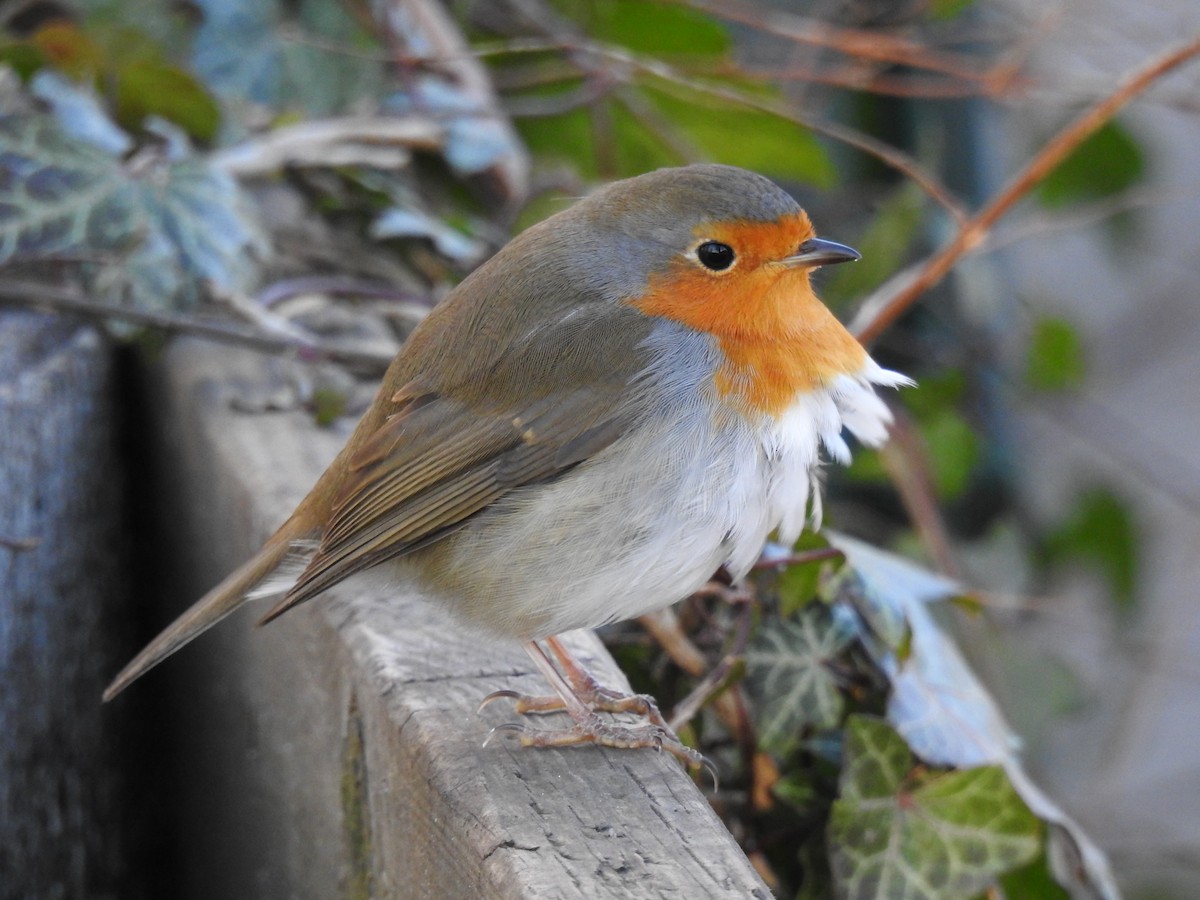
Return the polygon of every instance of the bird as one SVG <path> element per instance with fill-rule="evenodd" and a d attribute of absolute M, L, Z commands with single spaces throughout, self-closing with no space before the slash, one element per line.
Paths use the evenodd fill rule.
<path fill-rule="evenodd" d="M 814 293 L 810 276 L 816 268 L 860 259 L 857 250 L 819 236 L 794 197 L 763 175 L 723 164 L 693 164 L 615 181 L 520 233 L 455 287 L 409 335 L 348 442 L 293 513 L 257 553 L 177 618 L 121 671 L 103 694 L 105 701 L 245 602 L 273 600 L 263 624 L 348 578 L 366 572 L 412 586 L 466 629 L 521 643 L 554 692 L 541 698 L 500 690 L 483 699 L 514 698 L 518 713 L 566 711 L 570 727 L 543 730 L 506 722 L 524 746 L 548 747 L 590 743 L 619 748 L 664 747 L 689 765 L 703 760 L 671 733 L 652 699 L 604 688 L 569 653 L 557 635 L 636 617 L 687 597 L 721 570 L 736 581 L 750 572 L 771 532 L 788 544 L 820 519 L 819 472 L 824 459 L 849 463 L 847 432 L 864 446 L 882 445 L 892 416 L 876 388 L 912 385 L 906 376 L 879 366 Z M 620 724 L 600 712 L 643 714 L 639 724 Z"/>

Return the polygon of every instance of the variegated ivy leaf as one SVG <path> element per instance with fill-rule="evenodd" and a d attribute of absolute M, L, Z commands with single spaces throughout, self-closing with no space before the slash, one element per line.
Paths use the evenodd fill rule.
<path fill-rule="evenodd" d="M 959 771 L 932 771 L 919 766 L 903 739 L 881 719 L 852 715 L 847 724 L 839 798 L 833 805 L 826 835 L 836 895 L 847 900 L 957 900 L 980 893 L 1003 874 L 1035 858 L 1041 850 L 1041 825 L 1013 788 L 1001 766 L 989 766 Z"/>
<path fill-rule="evenodd" d="M 201 282 L 208 281 L 225 290 L 244 289 L 255 275 L 257 258 L 265 252 L 265 241 L 236 181 L 199 158 L 155 159 L 131 166 L 93 144 L 68 136 L 50 116 L 30 115 L 0 117 L 0 263 L 65 258 L 76 262 L 91 291 L 104 294 L 106 299 L 149 308 L 182 308 L 197 299 Z"/>
<path fill-rule="evenodd" d="M 766 621 L 758 638 L 745 655 L 748 688 L 759 707 L 758 721 L 761 745 L 782 757 L 793 749 L 807 730 L 836 727 L 841 717 L 844 703 L 829 663 L 839 656 L 856 635 L 854 619 L 824 605 L 815 604 L 803 609 L 794 619 Z"/>

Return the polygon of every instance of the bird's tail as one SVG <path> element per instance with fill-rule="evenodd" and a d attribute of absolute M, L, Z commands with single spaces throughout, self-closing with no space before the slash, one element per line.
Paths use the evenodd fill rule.
<path fill-rule="evenodd" d="M 251 599 L 285 593 L 302 570 L 307 557 L 315 550 L 315 542 L 298 539 L 292 526 L 298 517 L 293 516 L 256 554 L 196 602 L 155 638 L 118 674 L 103 693 L 103 701 L 108 702 L 142 675 Z"/>

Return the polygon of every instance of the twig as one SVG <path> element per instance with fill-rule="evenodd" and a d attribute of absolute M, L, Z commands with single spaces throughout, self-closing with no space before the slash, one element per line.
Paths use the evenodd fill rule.
<path fill-rule="evenodd" d="M 262 288 L 254 297 L 254 302 L 266 308 L 270 308 L 295 296 L 315 293 L 338 296 L 346 296 L 391 301 L 408 306 L 419 307 L 427 312 L 433 305 L 433 298 L 397 288 L 385 281 L 356 278 L 348 275 L 310 275 L 276 280 Z"/>
<path fill-rule="evenodd" d="M 685 633 L 673 609 L 669 608 L 639 617 L 638 622 L 663 649 L 666 654 L 682 671 L 695 678 L 703 678 L 710 666 L 709 661 Z M 736 686 L 729 691 L 719 694 L 713 702 L 713 709 L 718 718 L 732 734 L 739 734 L 742 728 L 743 718 L 736 696 L 741 688 Z"/>
<path fill-rule="evenodd" d="M 845 557 L 843 551 L 835 548 L 829 547 L 781 556 L 763 557 L 751 567 L 755 571 L 774 569 L 781 566 L 801 565 L 828 559 L 840 559 Z"/>
<path fill-rule="evenodd" d="M 1157 56 L 1125 77 L 1116 90 L 1092 106 L 1060 132 L 1004 186 L 982 210 L 960 225 L 949 243 L 922 263 L 903 272 L 886 283 L 867 300 L 851 325 L 852 332 L 865 344 L 870 344 L 926 291 L 941 281 L 961 256 L 980 245 L 996 222 L 1021 198 L 1052 171 L 1082 142 L 1107 122 L 1126 104 L 1167 73 L 1200 55 L 1200 37 L 1196 37 L 1187 44 Z"/>
<path fill-rule="evenodd" d="M 1015 78 L 1004 80 L 959 81 L 940 76 L 930 76 L 885 74 L 876 68 L 860 64 L 820 67 L 793 65 L 775 69 L 744 69 L 727 66 L 710 73 L 716 75 L 737 75 L 741 77 L 773 82 L 800 81 L 896 97 L 922 99 L 952 99 L 984 96 L 992 98 L 1000 97 L 1014 89 L 1017 84 Z"/>
<path fill-rule="evenodd" d="M 693 92 L 717 98 L 733 104 L 761 111 L 819 133 L 869 154 L 909 178 L 945 209 L 957 221 L 966 221 L 966 214 L 959 202 L 945 186 L 911 157 L 895 148 L 849 127 L 799 114 L 783 103 L 756 96 L 725 86 L 703 82 L 687 76 L 663 62 L 634 55 L 623 49 L 610 46 L 588 45 L 592 52 L 668 83 L 677 85 Z"/>
<path fill-rule="evenodd" d="M 214 154 L 211 160 L 213 165 L 239 177 L 250 177 L 272 173 L 288 165 L 314 166 L 367 165 L 389 170 L 404 167 L 409 162 L 411 149 L 440 150 L 445 137 L 445 127 L 432 116 L 382 117 L 349 117 L 310 121 L 283 126 Z"/>
<path fill-rule="evenodd" d="M 393 355 L 333 346 L 316 339 L 302 340 L 244 330 L 228 323 L 181 314 L 153 311 L 89 300 L 73 290 L 31 282 L 0 280 L 0 303 L 31 308 L 39 308 L 82 315 L 97 320 L 118 320 L 171 332 L 195 334 L 272 353 L 291 353 L 308 358 L 342 363 L 372 374 L 384 372 Z"/>
<path fill-rule="evenodd" d="M 630 75 L 639 72 L 699 94 L 720 99 L 738 106 L 755 109 L 794 123 L 875 157 L 916 183 L 959 222 L 965 220 L 967 214 L 951 192 L 911 157 L 895 148 L 851 128 L 800 114 L 784 103 L 746 93 L 729 86 L 701 81 L 659 60 L 640 56 L 620 47 L 593 42 L 578 34 L 571 23 L 548 11 L 543 15 L 533 9 L 533 4 L 523 3 L 518 5 L 531 25 L 549 36 L 549 42 L 534 41 L 526 44 L 510 43 L 505 48 L 508 52 L 539 51 L 561 48 L 585 75 L 595 75 L 599 69 L 594 60 L 604 60 L 620 67 L 616 76 L 628 83 Z M 711 9 L 713 15 L 725 15 L 724 9 Z M 604 72 L 607 78 L 615 77 L 612 72 Z"/>
<path fill-rule="evenodd" d="M 954 579 L 960 579 L 961 569 L 953 550 L 953 545 L 938 505 L 934 490 L 928 455 L 919 434 L 906 414 L 898 409 L 891 431 L 891 439 L 880 451 L 880 459 L 896 488 L 921 541 L 929 551 L 939 570 Z"/>
<path fill-rule="evenodd" d="M 742 602 L 734 638 L 728 650 L 717 665 L 713 667 L 686 697 L 674 707 L 669 723 L 672 729 L 677 731 L 679 727 L 691 721 L 699 711 L 721 687 L 743 655 L 749 639 L 751 618 L 751 604 Z"/>
<path fill-rule="evenodd" d="M 936 52 L 925 44 L 885 33 L 833 26 L 826 22 L 785 12 L 729 0 L 682 0 L 684 4 L 701 10 L 713 16 L 740 23 L 797 43 L 838 51 L 848 56 L 945 74 L 963 80 L 983 80 L 984 76 L 977 72 L 966 57 Z"/>
<path fill-rule="evenodd" d="M 1180 202 L 1195 204 L 1200 194 L 1200 186 L 1183 187 L 1173 185 L 1166 188 L 1132 188 L 1114 196 L 1076 205 L 1065 210 L 1052 212 L 1041 211 L 1025 217 L 1019 222 L 991 231 L 984 242 L 973 252 L 992 253 L 1022 242 L 1064 232 L 1080 230 L 1103 222 L 1134 210 Z"/>

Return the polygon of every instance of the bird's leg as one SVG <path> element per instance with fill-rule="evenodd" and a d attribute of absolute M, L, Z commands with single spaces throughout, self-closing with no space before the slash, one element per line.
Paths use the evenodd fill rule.
<path fill-rule="evenodd" d="M 561 673 L 537 641 L 525 644 L 527 653 L 554 690 L 555 696 L 533 697 L 510 691 L 497 691 L 485 698 L 481 707 L 500 697 L 515 699 L 518 713 L 564 711 L 572 718 L 572 727 L 559 730 L 535 730 L 518 723 L 507 723 L 496 727 L 488 737 L 489 741 L 498 731 L 516 733 L 522 746 L 539 747 L 561 747 L 589 743 L 621 749 L 646 748 L 666 750 L 689 766 L 713 767 L 701 754 L 685 745 L 672 733 L 650 697 L 624 695 L 602 687 L 570 653 L 558 639 L 553 637 L 545 640 L 563 668 Z M 648 723 L 634 726 L 608 722 L 598 716 L 600 712 L 634 712 L 646 717 Z"/>
<path fill-rule="evenodd" d="M 553 655 L 573 695 L 595 712 L 619 713 L 631 713 L 642 716 L 663 729 L 670 729 L 651 695 L 627 694 L 603 686 L 568 649 L 557 636 L 545 638 L 545 643 Z M 488 695 L 481 705 L 486 705 L 496 699 L 505 698 L 513 700 L 516 712 L 522 715 L 566 711 L 566 702 L 560 694 L 540 696 L 521 694 L 514 691 L 501 690 Z"/>

